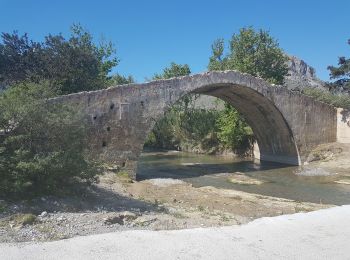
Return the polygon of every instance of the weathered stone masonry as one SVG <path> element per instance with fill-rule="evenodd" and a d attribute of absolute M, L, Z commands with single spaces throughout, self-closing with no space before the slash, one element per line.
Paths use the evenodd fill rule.
<path fill-rule="evenodd" d="M 304 162 L 309 152 L 318 144 L 337 141 L 337 112 L 335 108 L 306 96 L 290 91 L 280 86 L 272 86 L 261 79 L 235 71 L 226 71 L 224 72 L 210 72 L 164 80 L 160 80 L 142 84 L 134 84 L 112 87 L 108 89 L 90 92 L 83 92 L 60 97 L 55 99 L 56 102 L 69 103 L 80 107 L 86 115 L 91 127 L 89 136 L 92 152 L 105 161 L 124 166 L 132 172 L 136 169 L 138 159 L 149 132 L 153 129 L 154 125 L 175 102 L 188 93 L 196 93 L 214 96 L 223 99 L 231 104 L 244 115 L 256 136 L 260 151 L 260 160 L 280 162 L 298 165 Z"/>

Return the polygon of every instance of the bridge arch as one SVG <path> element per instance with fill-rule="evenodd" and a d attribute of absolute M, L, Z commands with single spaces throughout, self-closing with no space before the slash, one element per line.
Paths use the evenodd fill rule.
<path fill-rule="evenodd" d="M 283 115 L 270 99 L 251 87 L 241 83 L 232 82 L 228 83 L 220 83 L 200 84 L 194 84 L 189 88 L 181 89 L 185 86 L 177 85 L 177 90 L 169 96 L 170 101 L 163 109 L 161 115 L 154 118 L 153 122 L 145 133 L 144 142 L 152 130 L 156 122 L 160 120 L 166 113 L 169 108 L 186 94 L 201 94 L 216 97 L 230 104 L 238 110 L 243 115 L 247 122 L 251 127 L 256 138 L 259 148 L 259 153 L 255 154 L 256 158 L 265 161 L 271 161 L 295 165 L 299 165 L 301 162 L 296 143 L 292 131 Z M 261 91 L 266 94 L 267 92 Z"/>
<path fill-rule="evenodd" d="M 224 72 L 212 72 L 149 82 L 141 84 L 131 84 L 90 92 L 82 92 L 56 98 L 50 101 L 74 105 L 81 108 L 86 117 L 90 127 L 89 136 L 90 148 L 94 155 L 105 162 L 125 166 L 132 176 L 136 169 L 138 159 L 142 151 L 146 139 L 155 124 L 174 103 L 186 94 L 193 93 L 205 94 L 217 97 L 230 103 L 244 116 L 256 135 L 260 150 L 260 159 L 291 164 L 301 164 L 306 161 L 307 156 L 314 147 L 320 144 L 336 141 L 337 123 L 336 108 L 315 100 L 296 92 L 292 92 L 281 86 L 273 86 L 261 79 L 253 76 L 235 71 L 226 71 Z"/>

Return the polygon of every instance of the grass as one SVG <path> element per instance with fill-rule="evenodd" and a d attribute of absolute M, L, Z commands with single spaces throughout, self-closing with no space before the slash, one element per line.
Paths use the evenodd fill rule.
<path fill-rule="evenodd" d="M 295 208 L 295 212 L 297 213 L 304 212 L 309 212 L 313 211 L 313 209 L 305 205 L 302 205 L 302 202 L 297 202 L 297 203 L 294 208 Z"/>
<path fill-rule="evenodd" d="M 147 201 L 143 196 L 139 196 L 138 199 L 138 200 L 147 202 Z"/>
<path fill-rule="evenodd" d="M 202 206 L 200 205 L 197 207 L 199 211 L 204 211 L 206 209 Z"/>
<path fill-rule="evenodd" d="M 3 220 L 0 221 L 0 226 L 7 226 L 10 224 L 14 226 L 31 225 L 35 224 L 37 222 L 37 218 L 34 214 L 28 213 L 25 214 L 19 213 L 3 219 Z"/>
<path fill-rule="evenodd" d="M 181 213 L 177 212 L 174 212 L 170 214 L 176 218 L 181 219 L 189 218 L 188 217 Z"/>
<path fill-rule="evenodd" d="M 123 182 L 128 183 L 132 183 L 133 181 L 131 177 L 130 179 L 129 173 L 127 171 L 123 170 L 122 170 L 118 172 L 117 171 L 116 175 L 119 179 L 120 180 Z"/>
<path fill-rule="evenodd" d="M 65 239 L 69 238 L 69 235 L 63 234 L 58 233 L 54 228 L 47 225 L 41 225 L 35 228 L 39 231 L 44 234 L 46 234 L 46 239 L 50 241 L 61 240 L 61 239 Z"/>
<path fill-rule="evenodd" d="M 37 227 L 38 230 L 43 233 L 47 233 L 49 234 L 54 233 L 54 229 L 53 228 L 46 225 L 41 225 Z"/>
<path fill-rule="evenodd" d="M 37 219 L 37 217 L 33 214 L 28 213 L 26 214 L 17 214 L 13 217 L 13 221 L 18 225 L 22 224 L 23 225 L 31 225 L 35 223 Z"/>
<path fill-rule="evenodd" d="M 127 178 L 129 178 L 129 173 L 126 171 L 120 171 L 116 174 L 120 177 Z"/>
<path fill-rule="evenodd" d="M 160 201 L 158 199 L 154 199 L 154 204 L 153 202 L 154 206 L 158 207 L 160 205 Z"/>
<path fill-rule="evenodd" d="M 5 212 L 7 208 L 6 204 L 0 202 L 0 213 L 4 213 Z"/>
<path fill-rule="evenodd" d="M 226 222 L 230 221 L 230 218 L 225 215 L 221 215 L 220 220 L 224 222 Z"/>

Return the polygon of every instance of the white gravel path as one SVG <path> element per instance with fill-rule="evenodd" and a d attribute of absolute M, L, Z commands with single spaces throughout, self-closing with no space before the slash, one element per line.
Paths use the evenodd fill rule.
<path fill-rule="evenodd" d="M 160 259 L 164 260 L 173 259 L 270 259 L 350 259 L 350 205 L 311 212 L 259 219 L 245 225 L 219 228 L 192 229 L 173 231 L 128 231 L 81 237 L 52 242 L 38 243 L 0 244 L 0 259 L 46 259 L 128 259 Z"/>

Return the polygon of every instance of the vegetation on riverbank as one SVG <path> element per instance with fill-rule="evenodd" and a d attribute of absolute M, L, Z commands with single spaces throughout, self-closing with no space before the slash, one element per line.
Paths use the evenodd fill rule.
<path fill-rule="evenodd" d="M 0 196 L 8 196 L 17 197 L 47 193 L 53 193 L 64 190 L 77 180 L 89 183 L 96 181 L 96 177 L 99 173 L 98 164 L 89 159 L 85 151 L 88 144 L 86 139 L 87 133 L 86 125 L 82 115 L 77 109 L 67 106 L 47 104 L 46 99 L 54 95 L 51 90 L 45 83 L 38 84 L 30 83 L 21 83 L 10 88 L 0 96 L 0 170 L 1 174 L 0 183 Z"/>
<path fill-rule="evenodd" d="M 118 75 L 112 77 L 108 75 L 112 68 L 118 64 L 118 60 L 114 55 L 113 45 L 109 42 L 98 45 L 94 44 L 92 36 L 79 25 L 73 25 L 71 37 L 67 40 L 61 35 L 48 35 L 43 43 L 30 40 L 26 34 L 20 36 L 17 32 L 11 33 L 3 33 L 0 45 L 0 85 L 4 90 L 0 94 L 0 196 L 22 197 L 33 196 L 40 194 L 61 193 L 67 191 L 73 182 L 82 181 L 89 184 L 96 181 L 100 170 L 99 163 L 91 160 L 86 152 L 88 146 L 86 122 L 77 108 L 60 105 L 48 105 L 47 99 L 59 95 L 105 88 L 111 84 L 125 83 L 134 80 L 130 77 L 125 77 Z"/>

